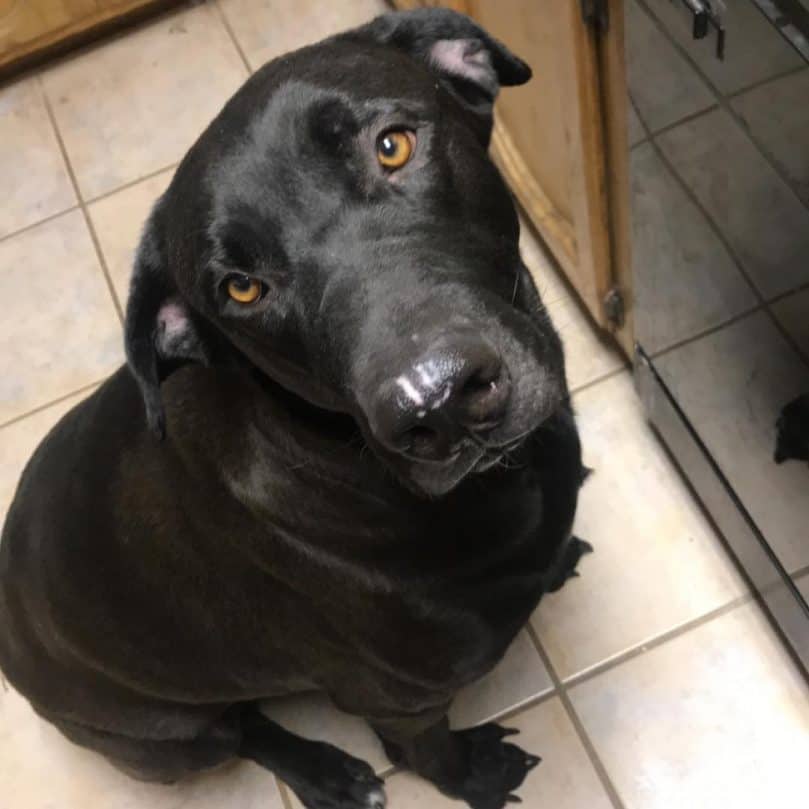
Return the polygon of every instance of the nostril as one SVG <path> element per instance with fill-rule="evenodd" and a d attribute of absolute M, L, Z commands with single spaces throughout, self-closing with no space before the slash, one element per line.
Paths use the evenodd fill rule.
<path fill-rule="evenodd" d="M 489 394 L 492 390 L 496 388 L 500 373 L 499 369 L 493 372 L 491 369 L 477 371 L 468 378 L 463 385 L 460 391 L 460 396 L 465 397 L 485 396 Z"/>
<path fill-rule="evenodd" d="M 401 433 L 398 439 L 397 444 L 400 450 L 420 457 L 426 457 L 434 454 L 440 439 L 438 432 L 433 428 L 423 425 L 417 425 L 408 429 Z"/>
<path fill-rule="evenodd" d="M 472 374 L 465 382 L 459 393 L 459 402 L 462 420 L 467 427 L 474 429 L 491 429 L 501 421 L 509 394 L 509 379 L 499 363 L 490 367 L 479 370 Z"/>

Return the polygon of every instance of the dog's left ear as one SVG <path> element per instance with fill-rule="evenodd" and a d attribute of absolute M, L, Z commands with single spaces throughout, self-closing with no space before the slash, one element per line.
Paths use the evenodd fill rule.
<path fill-rule="evenodd" d="M 179 293 L 169 269 L 160 227 L 160 203 L 157 204 L 146 224 L 137 253 L 131 281 L 125 321 L 125 345 L 128 364 L 139 386 L 145 404 L 147 423 L 152 433 L 160 440 L 165 436 L 165 418 L 159 384 L 179 365 L 192 361 L 209 364 L 208 354 L 194 315 Z"/>
<path fill-rule="evenodd" d="M 491 123 L 492 108 L 500 87 L 525 84 L 531 77 L 531 68 L 504 45 L 485 31 L 466 15 L 443 8 L 430 8 L 382 15 L 354 33 L 366 36 L 370 35 L 377 42 L 391 45 L 422 61 L 438 74 L 444 83 L 465 108 Z"/>

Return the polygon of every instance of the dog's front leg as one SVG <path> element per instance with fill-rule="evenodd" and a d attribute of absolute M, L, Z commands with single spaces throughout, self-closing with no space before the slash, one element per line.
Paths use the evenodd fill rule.
<path fill-rule="evenodd" d="M 376 777 L 370 765 L 327 743 L 305 739 L 294 734 L 268 719 L 253 706 L 247 706 L 242 715 L 242 739 L 239 751 L 240 756 L 253 761 L 271 771 L 288 784 L 307 809 L 385 809 L 386 799 L 382 781 Z"/>
<path fill-rule="evenodd" d="M 515 745 L 505 741 L 507 737 L 518 733 L 491 723 L 464 730 L 451 731 L 446 716 L 429 728 L 409 738 L 403 734 L 395 721 L 374 725 L 392 762 L 411 769 L 434 784 L 440 790 L 451 797 L 464 800 L 474 809 L 501 809 L 507 804 L 518 800 L 512 793 L 521 785 L 526 776 L 540 761 L 538 757 L 528 754 Z"/>

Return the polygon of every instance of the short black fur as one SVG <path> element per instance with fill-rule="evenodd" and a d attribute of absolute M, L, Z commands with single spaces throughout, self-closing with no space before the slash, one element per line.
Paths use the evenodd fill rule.
<path fill-rule="evenodd" d="M 392 757 L 476 809 L 501 809 L 538 759 L 512 745 L 497 725 L 452 732 L 445 716 L 456 693 L 494 668 L 545 592 L 562 586 L 588 546 L 570 535 L 582 474 L 578 437 L 565 386 L 563 350 L 518 251 L 519 224 L 508 190 L 486 154 L 497 87 L 528 81 L 530 69 L 466 17 L 443 10 L 391 15 L 271 62 L 249 79 L 190 150 L 147 222 L 134 269 L 126 322 L 127 365 L 51 430 L 24 471 L 0 544 L 0 666 L 11 684 L 71 740 L 101 753 L 133 776 L 167 783 L 240 755 L 284 777 L 308 809 L 372 809 L 385 805 L 384 790 L 368 765 L 329 745 L 296 737 L 257 710 L 259 700 L 312 689 L 324 690 L 340 708 L 368 720 Z M 413 132 L 415 147 L 410 164 L 391 174 L 375 158 L 375 140 L 393 127 Z M 228 298 L 227 281 L 235 272 L 259 279 L 266 295 L 248 308 Z"/>

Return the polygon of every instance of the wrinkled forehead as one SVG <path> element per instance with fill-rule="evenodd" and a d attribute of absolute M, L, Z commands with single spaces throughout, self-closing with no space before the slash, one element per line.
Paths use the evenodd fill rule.
<path fill-rule="evenodd" d="M 208 187 L 218 207 L 247 199 L 260 207 L 292 196 L 301 204 L 307 192 L 322 194 L 328 190 L 322 184 L 307 190 L 306 181 L 318 180 L 337 185 L 346 180 L 333 164 L 326 168 L 323 155 L 339 153 L 340 141 L 347 143 L 360 134 L 397 126 L 413 128 L 436 124 L 442 117 L 439 113 L 439 86 L 430 72 L 414 60 L 390 47 L 327 42 L 292 54 L 268 66 L 262 87 L 245 88 L 251 95 L 243 100 L 250 110 L 237 137 L 230 139 L 222 152 L 208 162 Z"/>
<path fill-rule="evenodd" d="M 293 53 L 284 59 L 277 76 L 282 81 L 298 79 L 319 87 L 346 94 L 359 103 L 385 98 L 429 101 L 434 99 L 439 86 L 435 76 L 424 63 L 389 45 L 362 41 L 337 39 L 327 41 Z"/>

